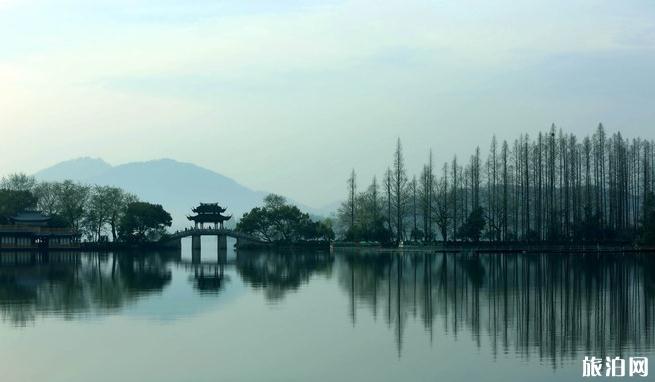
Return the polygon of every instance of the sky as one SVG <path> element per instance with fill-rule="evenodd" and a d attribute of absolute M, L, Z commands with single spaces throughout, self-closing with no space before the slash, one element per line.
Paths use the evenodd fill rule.
<path fill-rule="evenodd" d="M 536 0 L 528 1 L 326 0 L 193 0 L 0 0 L 0 175 L 15 172 L 32 173 L 58 162 L 83 156 L 100 157 L 112 164 L 166 158 L 191 162 L 229 176 L 252 189 L 281 193 L 315 208 L 344 198 L 348 174 L 354 167 L 361 189 L 376 175 L 380 177 L 391 161 L 397 138 L 402 140 L 409 174 L 418 174 L 431 148 L 437 164 L 457 157 L 467 159 L 477 145 L 486 150 L 494 133 L 500 141 L 547 129 L 552 123 L 579 136 L 591 133 L 601 121 L 610 133 L 620 131 L 625 137 L 655 137 L 655 1 L 614 1 Z"/>

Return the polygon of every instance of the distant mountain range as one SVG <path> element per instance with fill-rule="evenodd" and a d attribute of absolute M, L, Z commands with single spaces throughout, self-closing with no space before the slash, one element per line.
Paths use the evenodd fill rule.
<path fill-rule="evenodd" d="M 101 159 L 85 157 L 62 162 L 33 174 L 40 181 L 60 181 L 68 179 L 87 184 L 108 185 L 119 187 L 136 195 L 142 200 L 163 205 L 172 215 L 174 229 L 188 226 L 186 215 L 191 213 L 191 208 L 201 202 L 218 202 L 228 208 L 227 212 L 237 218 L 254 207 L 262 204 L 262 200 L 268 193 L 249 189 L 232 179 L 215 172 L 190 163 L 179 162 L 171 159 L 164 159 L 141 162 L 134 162 L 113 166 Z M 332 211 L 332 205 L 319 210 L 300 205 L 301 209 L 313 215 L 328 216 Z"/>

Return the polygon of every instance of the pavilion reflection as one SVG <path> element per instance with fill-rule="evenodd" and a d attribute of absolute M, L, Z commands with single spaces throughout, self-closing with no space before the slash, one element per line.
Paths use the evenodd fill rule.
<path fill-rule="evenodd" d="M 217 294 L 224 289 L 226 283 L 229 282 L 229 277 L 224 271 L 227 261 L 227 256 L 226 252 L 218 250 L 211 255 L 204 258 L 200 250 L 193 250 L 190 261 L 183 258 L 178 259 L 178 264 L 182 265 L 190 274 L 190 278 L 195 289 L 202 294 Z"/>
<path fill-rule="evenodd" d="M 646 255 L 616 255 L 490 254 L 387 254 L 350 254 L 338 256 L 336 265 L 339 284 L 349 292 L 351 321 L 356 325 L 358 307 L 368 310 L 377 318 L 381 314 L 394 333 L 399 356 L 402 352 L 404 330 L 409 320 L 421 321 L 430 340 L 435 329 L 454 336 L 468 335 L 481 348 L 484 341 L 494 354 L 513 352 L 527 358 L 535 356 L 548 361 L 556 368 L 565 359 L 579 359 L 582 354 L 622 356 L 626 351 L 641 352 L 654 349 L 653 331 L 655 312 L 655 261 Z"/>
<path fill-rule="evenodd" d="M 144 295 L 161 291 L 171 282 L 171 272 L 167 269 L 165 258 L 156 254 L 144 256 L 132 256 L 128 254 L 86 254 L 58 252 L 40 253 L 19 252 L 15 253 L 3 253 L 0 263 L 0 315 L 5 321 L 18 326 L 24 326 L 38 318 L 52 313 L 70 319 L 85 314 L 105 314 L 119 310 Z"/>

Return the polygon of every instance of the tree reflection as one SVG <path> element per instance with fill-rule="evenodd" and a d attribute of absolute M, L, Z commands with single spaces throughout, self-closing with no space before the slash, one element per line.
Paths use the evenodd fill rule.
<path fill-rule="evenodd" d="M 357 306 L 365 306 L 376 317 L 383 313 L 387 324 L 393 328 L 399 355 L 402 351 L 403 332 L 409 318 L 422 322 L 430 339 L 437 321 L 443 331 L 456 337 L 466 332 L 480 348 L 483 341 L 488 342 L 493 354 L 513 352 L 527 358 L 535 355 L 557 367 L 564 359 L 579 359 L 582 354 L 622 356 L 627 351 L 641 351 L 652 348 L 654 319 L 655 261 L 650 257 L 638 255 L 473 254 L 411 254 L 388 253 L 375 255 L 353 254 L 337 256 L 336 268 L 340 285 L 349 292 L 351 320 L 355 323 Z"/>
<path fill-rule="evenodd" d="M 305 252 L 290 252 L 286 253 L 276 252 L 247 252 L 243 251 L 237 256 L 236 267 L 238 272 L 243 281 L 257 289 L 262 289 L 269 300 L 282 300 L 287 292 L 296 290 L 303 284 L 307 283 L 312 275 L 319 273 L 330 275 L 333 261 L 333 256 L 326 252 L 309 251 Z"/>
<path fill-rule="evenodd" d="M 0 269 L 0 314 L 4 320 L 21 327 L 41 316 L 54 313 L 68 319 L 87 313 L 105 313 L 118 310 L 136 300 L 142 295 L 161 291 L 171 280 L 171 272 L 166 268 L 164 259 L 157 255 L 140 256 L 108 254 L 49 253 L 45 254 L 24 253 L 4 254 Z"/>

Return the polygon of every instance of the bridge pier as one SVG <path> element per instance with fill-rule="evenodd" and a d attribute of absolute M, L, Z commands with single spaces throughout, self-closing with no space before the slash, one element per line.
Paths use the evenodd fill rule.
<path fill-rule="evenodd" d="M 201 248 L 201 236 L 199 235 L 192 235 L 192 250 L 194 251 L 198 250 L 198 252 Z"/>
<path fill-rule="evenodd" d="M 217 253 L 216 251 L 218 263 L 222 265 L 221 266 L 221 277 L 223 272 L 222 266 L 227 260 L 227 248 L 226 243 L 225 236 L 217 236 L 218 243 L 217 248 Z M 222 237 L 224 242 L 225 240 L 225 244 L 222 248 L 221 243 L 221 239 Z"/>
<path fill-rule="evenodd" d="M 217 238 L 218 251 L 220 252 L 221 251 L 226 252 L 227 250 L 227 235 L 218 235 Z"/>

